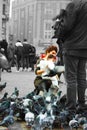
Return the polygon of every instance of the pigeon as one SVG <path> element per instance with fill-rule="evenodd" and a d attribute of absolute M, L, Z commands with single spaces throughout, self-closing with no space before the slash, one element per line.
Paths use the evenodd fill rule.
<path fill-rule="evenodd" d="M 86 122 L 83 126 L 83 130 L 87 130 L 87 124 Z"/>
<path fill-rule="evenodd" d="M 23 103 L 24 107 L 27 107 L 32 104 L 32 100 L 30 99 L 23 99 Z"/>
<path fill-rule="evenodd" d="M 35 116 L 34 113 L 33 113 L 29 111 L 29 112 L 25 114 L 25 120 L 27 124 L 28 125 L 32 126 L 33 125 Z"/>
<path fill-rule="evenodd" d="M 46 111 L 41 111 L 39 115 L 37 116 L 33 126 L 34 128 L 34 130 L 44 130 L 46 128 L 50 128 L 48 129 L 52 130 L 52 127 L 54 120 L 51 116 L 50 117 Z"/>
<path fill-rule="evenodd" d="M 40 126 L 42 124 L 43 120 L 47 117 L 47 113 L 46 112 L 42 113 L 44 112 L 40 112 L 40 113 L 37 117 L 37 119 L 39 119 Z"/>
<path fill-rule="evenodd" d="M 60 98 L 57 102 L 57 105 L 60 110 L 66 109 L 66 95 L 64 95 L 61 97 Z"/>
<path fill-rule="evenodd" d="M 71 129 L 76 128 L 76 130 L 79 126 L 79 124 L 77 120 L 73 119 L 69 121 L 69 125 Z"/>
<path fill-rule="evenodd" d="M 13 110 L 11 110 L 8 116 L 4 117 L 4 119 L 0 122 L 0 126 L 9 126 L 9 125 L 14 123 L 14 121 Z"/>
<path fill-rule="evenodd" d="M 81 117 L 78 119 L 78 123 L 81 125 L 85 125 L 83 124 L 87 123 L 87 121 L 86 117 Z"/>
<path fill-rule="evenodd" d="M 1 91 L 5 88 L 7 83 L 6 82 L 2 84 L 0 84 L 0 91 Z"/>
<path fill-rule="evenodd" d="M 58 118 L 59 121 L 63 123 L 63 122 L 67 121 L 67 117 L 69 116 L 69 112 L 65 110 L 61 111 L 57 118 Z"/>
<path fill-rule="evenodd" d="M 0 113 L 9 108 L 10 106 L 10 101 L 8 99 L 7 101 L 3 101 L 0 105 Z"/>
<path fill-rule="evenodd" d="M 37 95 L 36 94 L 35 90 L 33 91 L 32 92 L 27 94 L 25 97 L 26 98 L 33 99 L 33 96 Z"/>
<path fill-rule="evenodd" d="M 63 104 L 65 104 L 66 100 L 66 94 L 64 95 L 60 98 L 60 102 Z"/>
<path fill-rule="evenodd" d="M 76 114 L 75 116 L 75 120 L 80 120 L 78 119 L 82 117 L 82 115 L 80 114 Z"/>
<path fill-rule="evenodd" d="M 17 87 L 15 87 L 14 91 L 11 95 L 11 97 L 10 95 L 11 100 L 16 100 L 18 98 L 19 94 L 19 89 L 18 91 Z"/>
<path fill-rule="evenodd" d="M 6 91 L 3 96 L 0 100 L 0 102 L 7 100 L 8 93 Z"/>
<path fill-rule="evenodd" d="M 58 96 L 60 99 L 62 92 L 62 91 L 58 91 Z"/>
<path fill-rule="evenodd" d="M 45 100 L 46 100 L 46 103 L 51 103 L 51 96 L 47 96 Z"/>

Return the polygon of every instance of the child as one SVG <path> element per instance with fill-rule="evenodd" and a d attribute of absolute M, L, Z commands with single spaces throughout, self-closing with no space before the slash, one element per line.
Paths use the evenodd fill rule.
<path fill-rule="evenodd" d="M 53 76 L 51 76 L 51 72 L 54 71 L 55 67 L 55 65 L 56 57 L 54 55 L 50 54 L 47 58 L 48 59 L 42 59 L 38 65 L 37 66 L 37 67 L 41 67 L 39 68 L 44 70 L 44 71 L 41 75 L 42 79 L 49 79 L 53 82 L 52 83 L 51 87 L 55 89 L 56 89 L 56 92 L 59 88 L 58 81 L 58 75 L 57 74 Z"/>

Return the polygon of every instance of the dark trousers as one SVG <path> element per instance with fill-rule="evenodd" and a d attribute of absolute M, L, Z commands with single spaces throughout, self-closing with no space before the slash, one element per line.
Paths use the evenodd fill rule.
<path fill-rule="evenodd" d="M 27 55 L 28 56 L 24 56 L 23 59 L 23 69 L 27 68 L 28 70 L 29 66 L 29 56 Z"/>
<path fill-rule="evenodd" d="M 16 62 L 17 66 L 17 70 L 19 70 L 22 65 L 21 64 L 22 60 L 22 56 L 21 55 L 17 55 L 17 64 Z"/>
<path fill-rule="evenodd" d="M 74 56 L 64 55 L 65 70 L 65 74 L 67 85 L 67 98 L 66 107 L 69 109 L 76 109 L 76 103 L 78 99 L 78 103 L 80 104 L 84 104 L 85 102 L 85 91 L 87 87 L 86 80 L 86 61 L 87 59 L 79 57 Z"/>

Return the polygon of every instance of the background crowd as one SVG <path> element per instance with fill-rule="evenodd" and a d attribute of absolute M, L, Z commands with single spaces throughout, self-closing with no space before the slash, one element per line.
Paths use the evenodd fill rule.
<path fill-rule="evenodd" d="M 34 69 L 34 65 L 36 61 L 37 57 L 36 59 L 36 48 L 32 45 L 30 45 L 27 41 L 27 39 L 23 39 L 25 40 L 22 42 L 19 40 L 18 39 L 16 43 L 15 44 L 15 45 L 11 43 L 8 44 L 6 40 L 4 40 L 0 41 L 0 52 L 5 55 L 9 63 L 9 69 L 6 71 L 10 72 L 12 71 L 11 68 L 12 66 L 16 66 L 18 72 L 19 70 L 20 72 L 20 68 L 22 68 L 22 71 L 26 70 L 30 70 L 29 69 L 30 66 L 33 71 Z"/>

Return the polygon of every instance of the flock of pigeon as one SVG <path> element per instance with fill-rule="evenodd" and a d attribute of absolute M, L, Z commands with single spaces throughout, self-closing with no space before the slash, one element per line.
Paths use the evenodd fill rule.
<path fill-rule="evenodd" d="M 25 121 L 27 126 L 30 126 L 32 130 L 43 130 L 46 128 L 50 129 L 51 130 L 55 128 L 56 127 L 62 127 L 62 128 L 67 130 L 67 128 L 71 129 L 72 130 L 74 127 L 74 129 L 78 129 L 80 126 L 82 130 L 87 130 L 87 114 L 86 110 L 83 114 L 82 112 L 76 113 L 73 117 L 69 117 L 71 116 L 66 110 L 65 104 L 66 100 L 66 95 L 63 95 L 62 97 L 62 91 L 59 90 L 56 96 L 53 94 L 48 92 L 48 93 L 42 96 L 38 94 L 39 95 L 36 95 L 35 90 L 27 94 L 26 96 L 19 98 L 19 91 L 16 86 L 14 89 L 14 92 L 8 98 L 8 93 L 6 92 L 0 100 L 0 118 L 1 116 L 0 126 L 5 126 L 7 127 L 15 122 L 15 121 L 21 119 L 19 120 Z M 0 90 L 1 92 L 6 85 L 6 82 Z"/>

